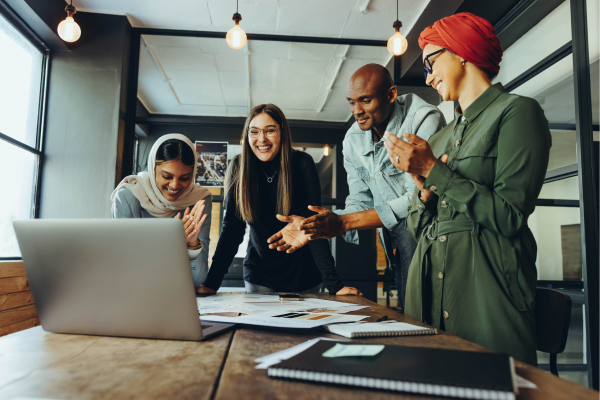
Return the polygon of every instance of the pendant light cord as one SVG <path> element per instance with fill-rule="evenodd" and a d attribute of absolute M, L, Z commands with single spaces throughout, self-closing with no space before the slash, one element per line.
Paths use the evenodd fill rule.
<path fill-rule="evenodd" d="M 399 0 L 397 0 L 397 21 L 399 18 L 398 19 L 399 14 L 398 7 L 399 9 L 398 3 L 399 5 Z"/>
<path fill-rule="evenodd" d="M 238 11 L 239 5 L 239 0 L 236 0 L 236 13 L 238 13 L 239 9 Z"/>

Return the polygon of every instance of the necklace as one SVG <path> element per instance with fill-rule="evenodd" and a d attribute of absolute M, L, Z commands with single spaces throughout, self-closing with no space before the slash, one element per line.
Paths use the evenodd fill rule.
<path fill-rule="evenodd" d="M 263 166 L 260 166 L 263 171 L 263 172 L 267 178 L 267 182 L 272 184 L 274 176 L 278 173 L 278 170 L 276 171 L 275 172 L 271 177 L 268 176 L 262 167 Z"/>

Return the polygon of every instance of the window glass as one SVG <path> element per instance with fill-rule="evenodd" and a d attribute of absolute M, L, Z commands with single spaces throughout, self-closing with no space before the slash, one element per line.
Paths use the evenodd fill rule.
<path fill-rule="evenodd" d="M 0 132 L 32 147 L 36 146 L 37 131 L 43 58 L 42 54 L 0 15 L 0 53 L 2 57 L 0 64 Z"/>
<path fill-rule="evenodd" d="M 28 219 L 32 217 L 32 210 L 35 175 L 35 171 L 37 164 L 37 156 L 31 153 L 0 139 L 0 170 L 5 171 L 10 182 L 0 197 L 0 257 L 19 257 L 21 256 L 12 225 L 12 221 L 19 219 Z"/>
<path fill-rule="evenodd" d="M 565 1 L 535 26 L 531 29 L 516 42 L 504 51 L 500 67 L 500 71 L 495 81 L 507 84 L 570 41 L 572 37 L 571 33 L 570 14 L 570 1 Z"/>
<path fill-rule="evenodd" d="M 538 206 L 528 220 L 528 224 L 537 242 L 538 250 L 536 262 L 539 280 L 581 280 L 581 259 L 582 255 L 581 244 L 580 213 L 579 207 L 558 207 Z M 579 189 L 578 176 L 543 185 L 539 198 L 544 199 L 579 200 Z"/>

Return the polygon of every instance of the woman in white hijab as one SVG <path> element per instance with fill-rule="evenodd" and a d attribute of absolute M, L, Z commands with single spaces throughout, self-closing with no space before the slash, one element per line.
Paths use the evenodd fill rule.
<path fill-rule="evenodd" d="M 113 192 L 111 196 L 113 218 L 177 218 L 182 220 L 186 236 L 190 261 L 194 284 L 197 288 L 205 281 L 208 271 L 208 255 L 212 205 L 211 194 L 207 189 L 195 183 L 197 156 L 192 142 L 185 136 L 178 134 L 168 134 L 159 138 L 153 146 L 148 157 L 148 170 L 126 177 Z"/>

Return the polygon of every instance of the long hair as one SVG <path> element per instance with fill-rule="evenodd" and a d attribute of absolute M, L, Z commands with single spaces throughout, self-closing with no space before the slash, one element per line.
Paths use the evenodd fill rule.
<path fill-rule="evenodd" d="M 282 111 L 276 106 L 272 104 L 262 104 L 255 107 L 248 116 L 245 122 L 241 140 L 242 152 L 230 164 L 227 174 L 227 193 L 235 196 L 236 207 L 239 218 L 251 224 L 258 220 L 260 207 L 260 197 L 258 185 L 260 162 L 254 154 L 250 146 L 248 135 L 250 123 L 257 115 L 264 113 L 268 115 L 279 124 L 279 131 L 281 136 L 280 143 L 278 178 L 277 207 L 277 214 L 288 215 L 291 209 L 292 197 L 292 156 L 293 152 L 291 134 L 288 122 Z"/>

